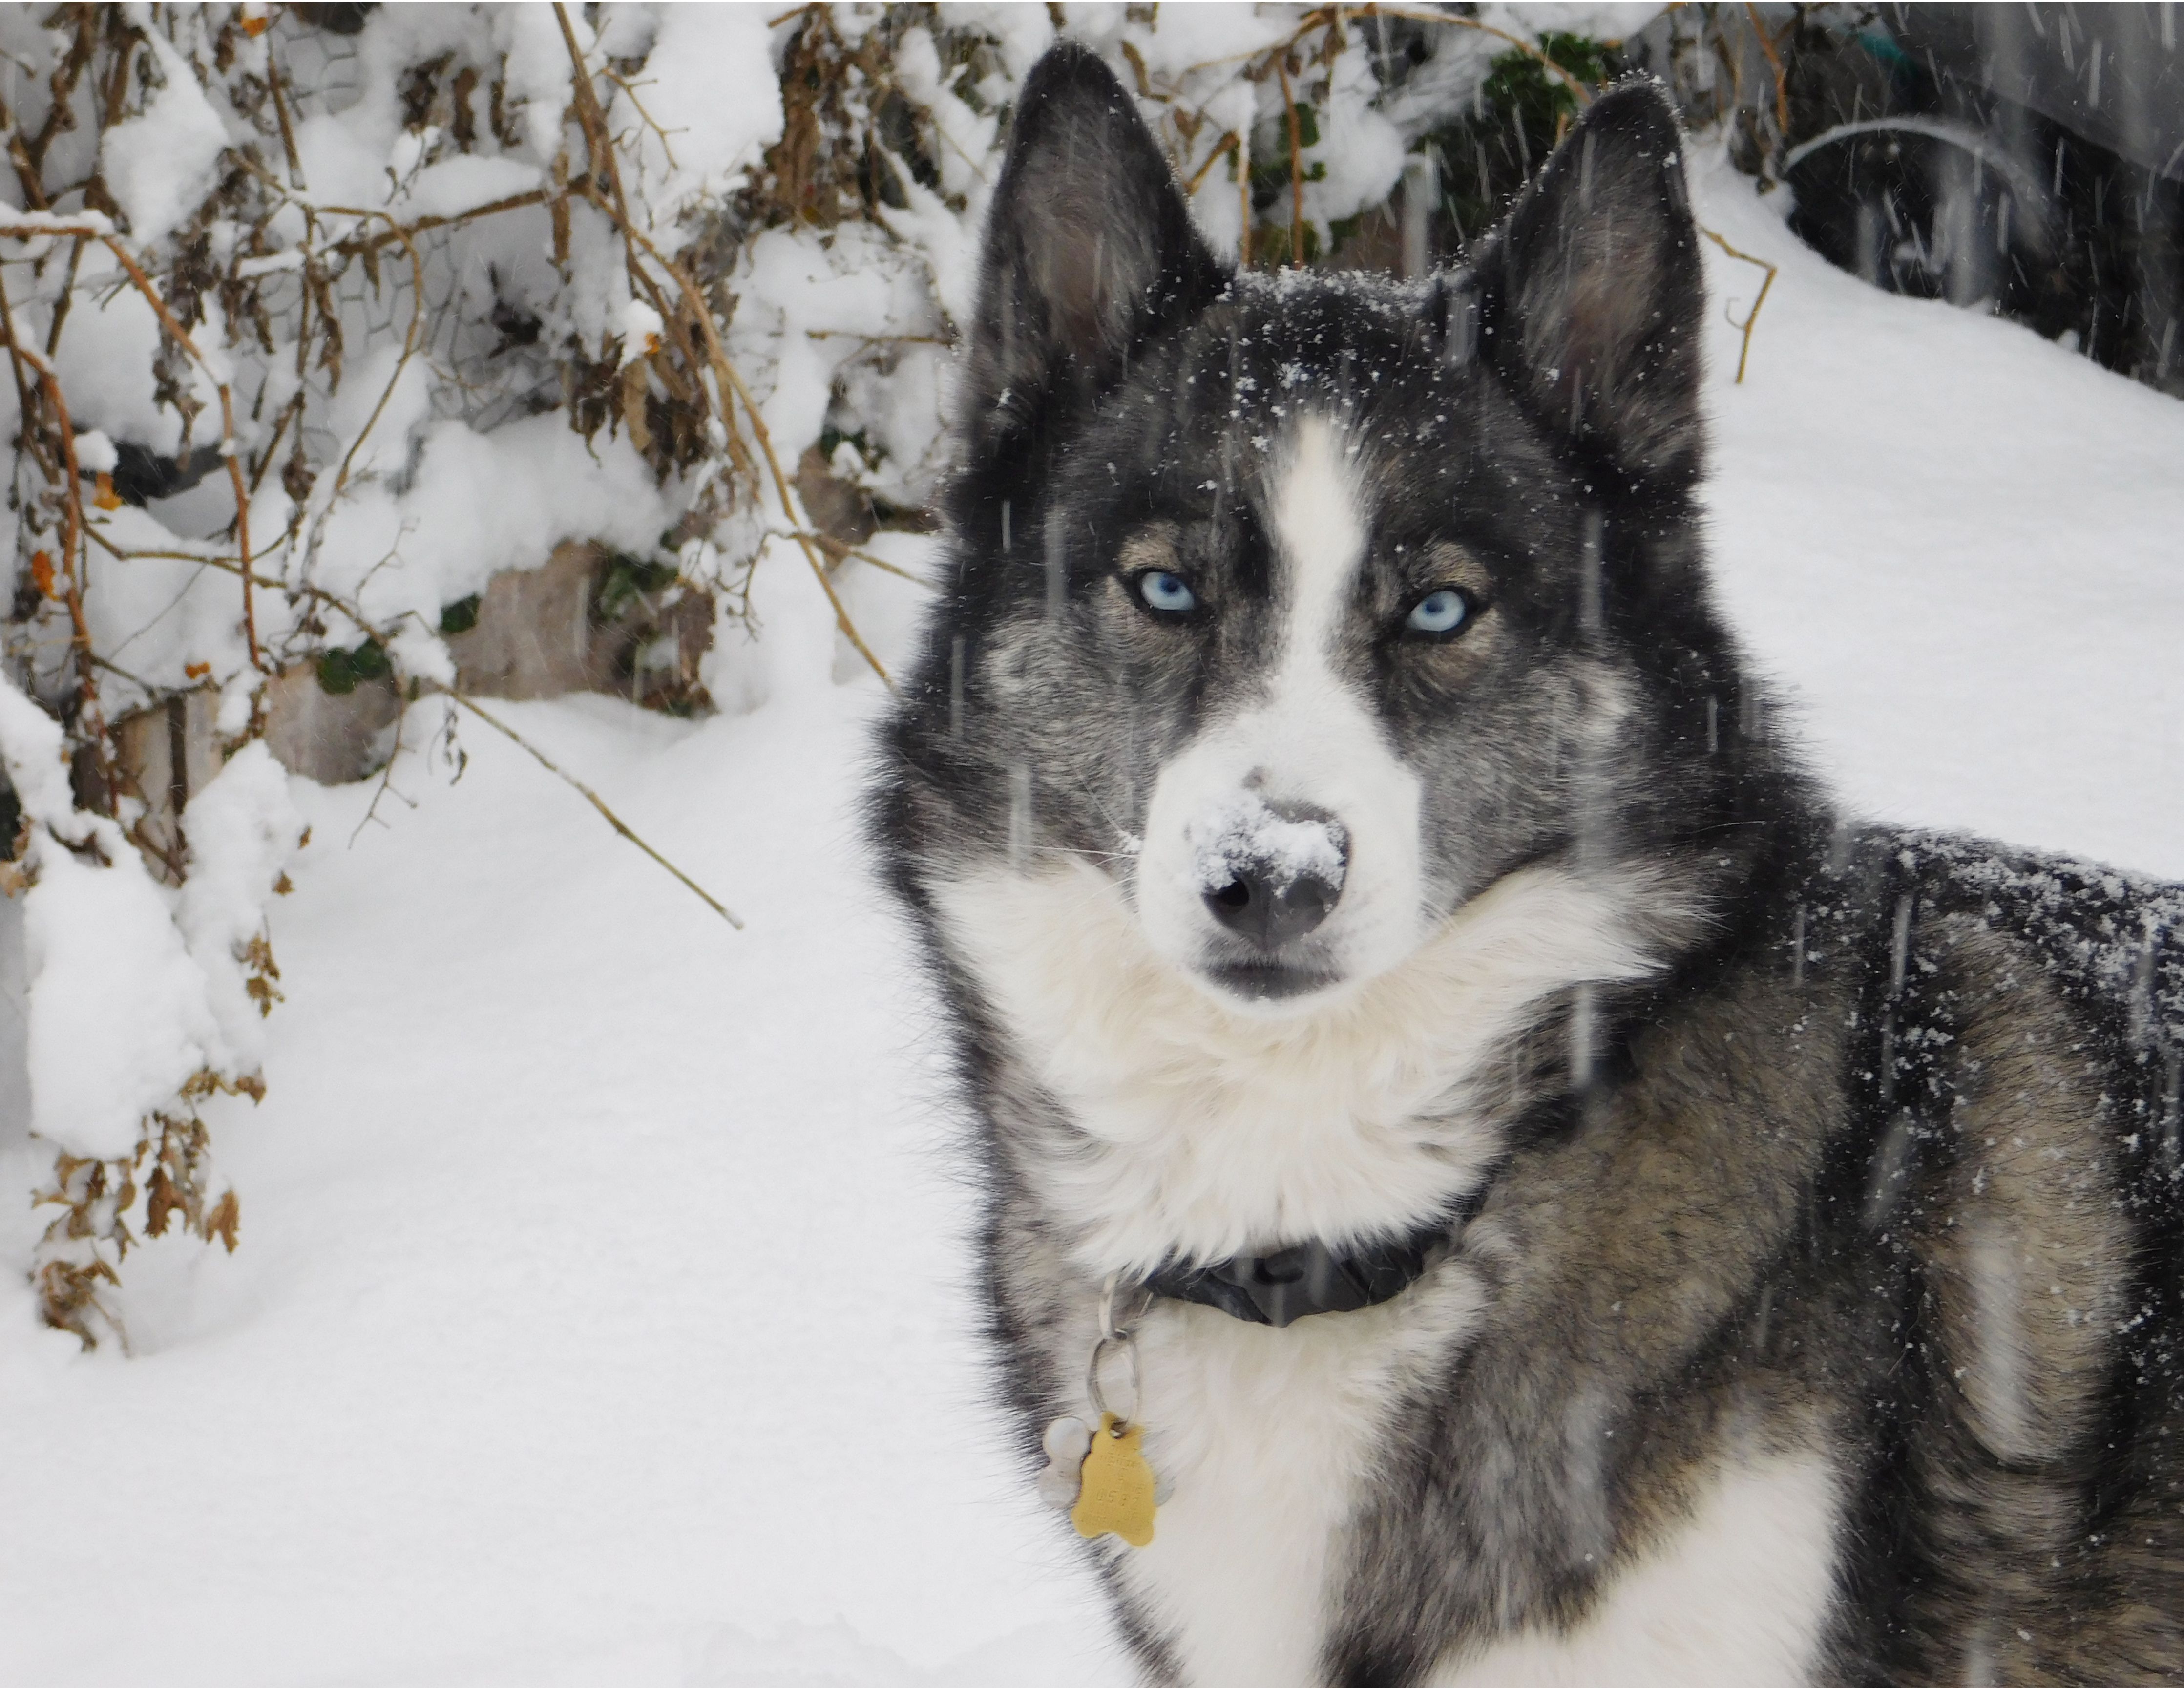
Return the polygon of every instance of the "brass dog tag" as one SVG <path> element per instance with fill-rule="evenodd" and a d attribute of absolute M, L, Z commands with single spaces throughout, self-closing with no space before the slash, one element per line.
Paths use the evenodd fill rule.
<path fill-rule="evenodd" d="M 1142 1425 L 1123 1427 L 1113 1412 L 1104 1412 L 1082 1469 L 1082 1490 L 1070 1517 L 1078 1533 L 1089 1540 L 1112 1532 L 1133 1546 L 1143 1547 L 1151 1543 L 1154 1530 L 1156 1478 L 1142 1451 Z"/>

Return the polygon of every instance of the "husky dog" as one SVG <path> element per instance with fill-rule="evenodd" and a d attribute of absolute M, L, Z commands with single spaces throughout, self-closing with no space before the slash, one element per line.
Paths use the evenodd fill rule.
<path fill-rule="evenodd" d="M 984 1273 L 1006 1391 L 1096 1562 L 1145 1680 L 1195 1688 L 2148 1683 L 2184 1675 L 2184 1390 L 2178 1369 L 2184 894 L 2087 866 L 1841 822 L 1786 745 L 1708 593 L 1702 563 L 1702 267 L 1674 110 L 1646 85 L 1604 93 L 1467 267 L 1407 287 L 1350 276 L 1233 273 L 1210 253 L 1128 97 L 1090 53 L 1058 47 L 1026 84 L 990 219 L 960 420 L 950 578 L 884 738 L 872 826 L 940 987 L 987 1189 Z M 1160 1504 L 1135 1526 L 1088 1521 L 1095 1466 L 1124 1435 Z"/>

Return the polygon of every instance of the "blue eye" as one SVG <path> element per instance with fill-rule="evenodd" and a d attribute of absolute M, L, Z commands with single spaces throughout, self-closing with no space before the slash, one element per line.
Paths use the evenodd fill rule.
<path fill-rule="evenodd" d="M 1138 577 L 1137 588 L 1144 604 L 1156 612 L 1173 615 L 1188 612 L 1195 606 L 1195 596 L 1187 583 L 1176 574 L 1154 569 Z"/>
<path fill-rule="evenodd" d="M 1441 588 L 1429 594 L 1412 608 L 1405 624 L 1406 631 L 1435 638 L 1444 638 L 1457 631 L 1468 619 L 1471 609 L 1464 593 L 1453 588 Z"/>

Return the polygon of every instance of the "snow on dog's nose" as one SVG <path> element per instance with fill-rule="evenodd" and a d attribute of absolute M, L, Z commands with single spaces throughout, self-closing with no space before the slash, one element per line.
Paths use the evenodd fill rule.
<path fill-rule="evenodd" d="M 1271 805 L 1254 794 L 1245 793 L 1193 819 L 1184 832 L 1206 905 L 1216 922 L 1262 950 L 1272 951 L 1319 927 L 1339 899 L 1347 869 L 1347 833 L 1339 822 L 1322 811 L 1295 805 Z"/>

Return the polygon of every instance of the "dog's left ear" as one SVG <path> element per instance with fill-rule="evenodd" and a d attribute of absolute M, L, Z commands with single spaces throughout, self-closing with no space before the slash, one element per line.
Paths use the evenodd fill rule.
<path fill-rule="evenodd" d="M 1602 96 L 1587 109 L 1479 258 L 1485 324 L 1493 331 L 1480 348 L 1546 426 L 1566 432 L 1587 454 L 1598 453 L 1636 483 L 1688 485 L 1699 468 L 1702 428 L 1698 402 L 1704 276 L 1684 175 L 1683 139 L 1673 107 L 1657 84 L 1630 83 Z"/>

